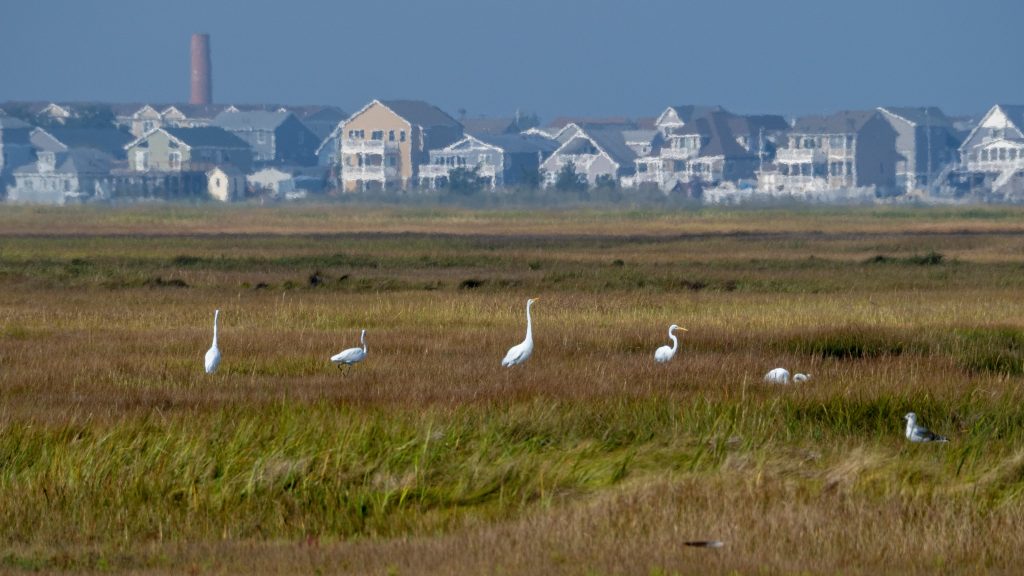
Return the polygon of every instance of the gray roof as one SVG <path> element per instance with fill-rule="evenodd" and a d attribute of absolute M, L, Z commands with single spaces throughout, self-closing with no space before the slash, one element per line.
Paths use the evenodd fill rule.
<path fill-rule="evenodd" d="M 921 126 L 946 127 L 952 128 L 950 121 L 938 107 L 904 107 L 884 106 L 880 109 L 914 124 Z"/>
<path fill-rule="evenodd" d="M 506 134 L 517 131 L 517 126 L 515 118 L 506 118 L 479 117 L 475 118 L 469 118 L 462 120 L 462 124 L 466 133 L 474 135 L 489 134 Z"/>
<path fill-rule="evenodd" d="M 57 152 L 54 172 L 70 174 L 105 174 L 109 173 L 114 160 L 111 156 L 94 149 L 71 149 L 65 152 Z M 17 168 L 14 172 L 18 174 L 27 174 L 38 173 L 38 163 L 34 162 Z"/>
<path fill-rule="evenodd" d="M 752 156 L 748 151 L 739 145 L 734 134 L 729 125 L 732 114 L 724 112 L 712 112 L 706 116 L 695 118 L 676 134 L 698 134 L 708 138 L 708 142 L 702 146 L 699 155 L 703 157 L 722 156 L 732 158 Z"/>
<path fill-rule="evenodd" d="M 788 131 L 790 127 L 787 121 L 781 115 L 731 115 L 729 122 L 730 128 L 734 134 L 755 136 L 763 130 L 765 133 L 782 132 Z"/>
<path fill-rule="evenodd" d="M 679 106 L 669 106 L 684 123 L 688 123 L 697 117 L 703 117 L 715 112 L 722 112 L 726 110 L 718 105 L 677 105 Z"/>
<path fill-rule="evenodd" d="M 218 127 L 206 127 L 186 128 L 164 127 L 163 130 L 192 147 L 242 148 L 250 148 L 247 143 L 232 133 Z"/>
<path fill-rule="evenodd" d="M 637 156 L 634 150 L 627 145 L 623 131 L 617 128 L 603 127 L 591 127 L 584 129 L 583 134 L 590 137 L 596 144 L 611 156 L 614 161 L 626 167 L 632 166 Z"/>
<path fill-rule="evenodd" d="M 290 112 L 255 110 L 254 111 L 222 112 L 213 119 L 213 125 L 231 131 L 260 130 L 275 131 L 288 117 L 294 115 Z"/>
<path fill-rule="evenodd" d="M 622 131 L 624 139 L 628 142 L 644 142 L 651 143 L 660 132 L 656 130 L 624 130 Z"/>
<path fill-rule="evenodd" d="M 599 118 L 600 117 L 581 117 L 561 116 L 553 119 L 547 124 L 547 128 L 556 128 L 561 129 L 570 124 L 575 124 L 580 127 L 597 127 L 627 129 L 635 129 L 637 126 L 635 122 L 627 117 L 619 116 Z"/>
<path fill-rule="evenodd" d="M 124 147 L 135 139 L 129 132 L 113 128 L 79 128 L 59 126 L 54 126 L 46 129 L 48 133 L 69 149 L 80 148 L 88 148 L 101 151 L 116 157 L 124 157 Z"/>
<path fill-rule="evenodd" d="M 473 136 L 483 142 L 500 148 L 508 154 L 535 153 L 539 152 L 549 154 L 558 148 L 560 143 L 555 140 L 537 135 L 515 134 L 485 134 Z"/>
<path fill-rule="evenodd" d="M 388 100 L 381 103 L 412 124 L 428 128 L 438 126 L 461 127 L 460 123 L 437 107 L 426 102 L 415 100 Z"/>
<path fill-rule="evenodd" d="M 866 111 L 843 111 L 827 116 L 807 116 L 798 118 L 791 130 L 796 133 L 811 134 L 848 134 L 857 133 L 878 112 L 874 110 Z"/>
<path fill-rule="evenodd" d="M 17 118 L 4 115 L 0 115 L 0 129 L 4 130 L 19 129 L 26 129 L 31 127 L 31 125 Z"/>

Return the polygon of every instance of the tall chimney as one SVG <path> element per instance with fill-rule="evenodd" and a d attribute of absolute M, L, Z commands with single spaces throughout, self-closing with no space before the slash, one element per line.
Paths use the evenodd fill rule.
<path fill-rule="evenodd" d="M 191 38 L 191 91 L 189 104 L 207 105 L 212 103 L 212 70 L 210 46 L 210 39 L 208 34 L 193 34 Z"/>

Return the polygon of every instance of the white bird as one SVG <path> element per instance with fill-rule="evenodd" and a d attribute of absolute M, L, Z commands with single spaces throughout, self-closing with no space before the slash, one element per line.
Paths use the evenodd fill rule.
<path fill-rule="evenodd" d="M 678 329 L 685 332 L 689 330 L 674 324 L 670 326 L 668 331 L 669 337 L 674 343 L 671 347 L 666 345 L 659 347 L 654 354 L 655 360 L 660 363 L 664 363 L 670 361 L 674 356 L 678 349 L 678 338 L 674 335 L 674 331 Z"/>
<path fill-rule="evenodd" d="M 764 377 L 764 382 L 771 384 L 789 384 L 790 378 L 790 372 L 782 367 L 770 370 Z"/>
<path fill-rule="evenodd" d="M 215 312 L 212 345 L 206 353 L 205 356 L 205 371 L 208 375 L 214 373 L 219 365 L 221 358 L 221 354 L 219 350 L 217 341 L 218 329 L 219 308 Z"/>
<path fill-rule="evenodd" d="M 527 320 L 526 335 L 523 342 L 510 348 L 501 363 L 502 367 L 510 367 L 524 362 L 531 356 L 533 349 L 532 323 L 530 309 L 532 304 L 539 300 L 539 298 L 532 298 L 527 301 L 526 308 L 526 316 Z"/>
<path fill-rule="evenodd" d="M 948 442 L 948 438 L 936 434 L 924 427 L 917 424 L 917 417 L 915 413 L 911 412 L 903 416 L 907 423 L 905 432 L 906 438 L 912 442 Z"/>
<path fill-rule="evenodd" d="M 793 375 L 793 379 L 794 383 L 805 383 L 811 379 L 811 374 L 797 373 Z"/>
<path fill-rule="evenodd" d="M 347 349 L 331 357 L 331 362 L 337 365 L 341 368 L 343 366 L 350 366 L 359 362 L 365 359 L 367 355 L 367 349 L 365 340 L 366 330 L 362 329 L 360 340 L 362 347 L 355 347 Z"/>

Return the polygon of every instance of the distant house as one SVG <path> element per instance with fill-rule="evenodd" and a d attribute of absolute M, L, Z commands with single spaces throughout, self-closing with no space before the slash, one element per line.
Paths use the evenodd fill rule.
<path fill-rule="evenodd" d="M 293 175 L 289 172 L 283 171 L 276 168 L 265 168 L 247 176 L 247 181 L 249 185 L 257 195 L 267 194 L 274 197 L 281 197 L 295 191 L 295 181 Z"/>
<path fill-rule="evenodd" d="M 416 182 L 420 165 L 429 163 L 429 150 L 443 148 L 463 138 L 463 125 L 437 107 L 421 101 L 407 100 L 374 100 L 345 121 L 341 127 L 342 189 L 347 192 L 387 189 L 409 189 Z"/>
<path fill-rule="evenodd" d="M 758 189 L 765 193 L 803 195 L 811 193 L 866 187 L 873 187 L 877 196 L 896 193 L 896 166 L 901 157 L 896 149 L 897 133 L 878 110 L 864 111 L 844 111 L 826 117 L 812 116 L 798 118 L 789 132 L 786 143 L 776 151 L 775 162 L 758 173 Z"/>
<path fill-rule="evenodd" d="M 29 163 L 33 160 L 33 150 L 30 139 L 31 126 L 22 120 L 4 115 L 0 115 L 0 190 L 5 189 L 10 180 L 11 171 L 17 167 Z"/>
<path fill-rule="evenodd" d="M 634 152 L 638 157 L 656 155 L 664 143 L 664 137 L 659 131 L 652 129 L 638 129 L 636 130 L 624 130 L 623 135 L 625 142 Z"/>
<path fill-rule="evenodd" d="M 734 133 L 732 127 L 739 117 L 720 109 L 683 110 L 690 112 L 683 121 L 678 110 L 671 108 L 659 118 L 659 131 L 664 135 L 665 143 L 657 155 L 639 157 L 636 161 L 636 173 L 630 184 L 636 186 L 654 186 L 665 192 L 695 183 L 703 186 L 754 178 L 759 162 L 758 156 L 743 146 L 746 135 L 739 137 Z M 740 125 L 747 126 L 744 120 Z"/>
<path fill-rule="evenodd" d="M 237 136 L 249 144 L 253 151 L 253 161 L 258 164 L 274 163 L 307 166 L 316 164 L 315 152 L 321 141 L 293 113 L 281 110 L 275 111 L 225 111 L 215 117 L 213 125 L 228 131 Z"/>
<path fill-rule="evenodd" d="M 111 186 L 111 166 L 114 160 L 108 155 L 92 149 L 72 149 L 63 151 L 40 151 L 35 162 L 19 167 L 13 171 L 15 183 L 8 188 L 8 201 L 22 203 L 62 205 L 71 202 L 82 202 L 94 199 L 104 199 L 109 197 Z"/>
<path fill-rule="evenodd" d="M 115 159 L 121 160 L 125 159 L 125 146 L 134 140 L 131 134 L 125 130 L 112 127 L 100 128 L 81 128 L 57 125 L 46 128 L 34 128 L 30 135 L 30 140 L 35 149 L 57 150 L 80 149 L 92 149 L 108 155 Z"/>
<path fill-rule="evenodd" d="M 187 128 L 176 128 L 166 127 L 157 129 L 139 138 L 125 146 L 130 170 L 134 172 L 184 172 L 197 171 L 204 172 L 214 166 L 231 164 L 244 171 L 248 171 L 252 165 L 252 151 L 247 143 L 231 133 L 217 127 Z"/>
<path fill-rule="evenodd" d="M 896 188 L 903 192 L 908 192 L 929 187 L 943 173 L 952 168 L 957 156 L 957 149 L 960 143 L 956 130 L 940 109 L 933 107 L 881 107 L 877 109 L 897 133 L 896 148 L 901 157 L 896 163 Z"/>
<path fill-rule="evenodd" d="M 227 164 L 215 167 L 206 172 L 209 196 L 223 202 L 229 202 L 239 200 L 245 197 L 247 186 L 246 175 L 233 165 Z"/>
<path fill-rule="evenodd" d="M 520 185 L 535 186 L 539 182 L 539 165 L 559 146 L 556 141 L 544 137 L 515 134 L 496 134 L 492 135 L 468 136 L 442 149 L 430 151 L 430 163 L 419 166 L 419 186 L 429 188 L 445 187 L 450 180 L 451 173 L 456 169 L 474 170 L 490 189 Z"/>
<path fill-rule="evenodd" d="M 970 179 L 986 191 L 997 192 L 1011 184 L 1015 185 L 1021 180 L 1015 176 L 1024 169 L 1024 106 L 997 104 L 990 109 L 959 147 L 960 164 L 959 169 L 961 179 Z M 1015 189 L 1008 192 L 1018 197 L 1021 191 Z"/>
<path fill-rule="evenodd" d="M 575 129 L 572 136 L 566 139 L 541 165 L 544 186 L 551 186 L 555 184 L 559 174 L 567 165 L 571 164 L 576 173 L 585 177 L 588 185 L 593 186 L 603 178 L 619 182 L 620 178 L 632 175 L 635 170 L 636 153 L 627 143 L 622 129 L 615 127 L 605 127 L 589 126 L 585 128 L 573 125 Z"/>
<path fill-rule="evenodd" d="M 337 128 L 349 115 L 341 109 L 334 106 L 310 106 L 306 107 L 296 108 L 291 110 L 299 119 L 316 137 L 318 142 L 321 142 Z"/>
<path fill-rule="evenodd" d="M 673 132 L 681 129 L 691 122 L 694 118 L 705 117 L 714 112 L 726 112 L 721 106 L 691 105 L 678 105 L 676 106 L 670 106 L 655 119 L 655 128 L 660 131 L 667 137 Z"/>

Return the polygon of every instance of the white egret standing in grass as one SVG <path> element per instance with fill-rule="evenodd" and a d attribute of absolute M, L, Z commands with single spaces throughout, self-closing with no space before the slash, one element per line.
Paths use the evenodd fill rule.
<path fill-rule="evenodd" d="M 526 308 L 526 316 L 527 320 L 526 335 L 523 342 L 509 349 L 501 364 L 504 367 L 510 367 L 525 362 L 532 355 L 533 347 L 532 324 L 530 309 L 532 304 L 540 299 L 538 298 L 532 298 L 527 301 Z"/>
<path fill-rule="evenodd" d="M 365 359 L 367 355 L 367 349 L 365 339 L 366 331 L 364 328 L 361 332 L 360 341 L 362 347 L 356 347 L 347 349 L 331 357 L 331 362 L 339 366 L 339 370 L 343 366 L 351 366 Z"/>
<path fill-rule="evenodd" d="M 685 328 L 674 324 L 669 327 L 668 334 L 673 343 L 671 347 L 667 345 L 662 346 L 657 349 L 654 355 L 656 362 L 663 363 L 670 361 L 676 353 L 678 349 L 678 339 L 673 332 L 676 330 L 689 331 Z"/>
<path fill-rule="evenodd" d="M 917 424 L 917 417 L 915 413 L 911 412 L 903 416 L 907 423 L 905 432 L 906 438 L 912 442 L 946 442 L 949 440 L 946 437 L 935 434 L 926 428 Z"/>
<path fill-rule="evenodd" d="M 811 377 L 811 374 L 797 373 L 793 375 L 793 379 L 794 383 L 805 383 L 809 381 Z"/>
<path fill-rule="evenodd" d="M 221 358 L 221 354 L 218 347 L 218 342 L 217 338 L 218 334 L 218 329 L 219 309 L 215 310 L 212 345 L 205 355 L 205 371 L 208 375 L 214 373 L 219 365 Z"/>

